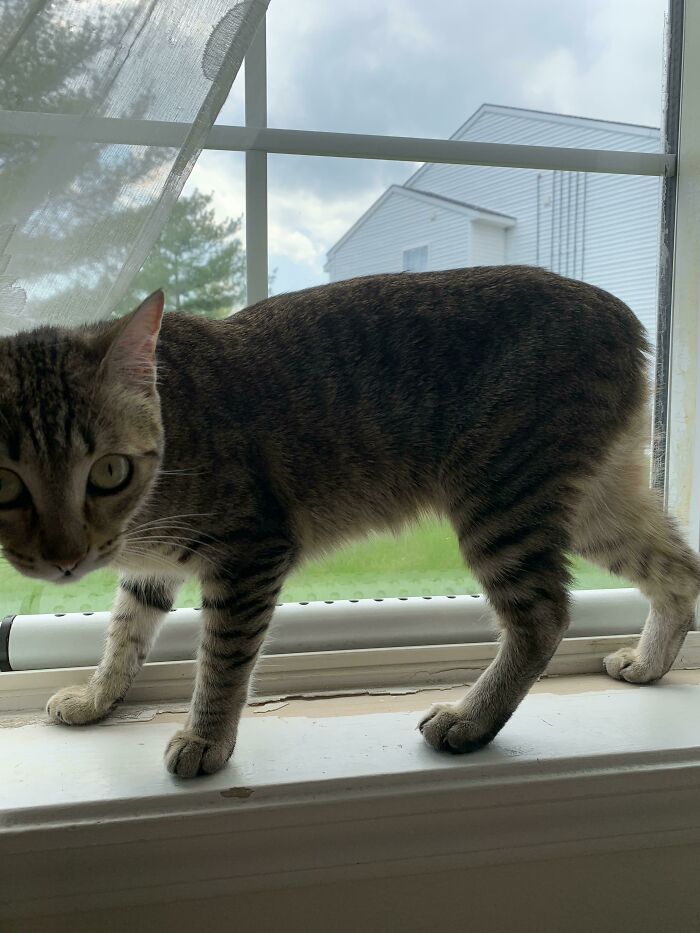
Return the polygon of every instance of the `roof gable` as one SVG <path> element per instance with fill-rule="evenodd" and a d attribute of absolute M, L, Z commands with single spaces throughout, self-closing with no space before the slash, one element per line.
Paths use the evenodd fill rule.
<path fill-rule="evenodd" d="M 541 130 L 558 128 L 559 132 L 578 129 L 583 133 L 595 135 L 597 141 L 592 145 L 572 143 L 575 148 L 621 149 L 652 150 L 660 138 L 660 132 L 658 128 L 534 110 L 486 103 L 481 105 L 452 135 L 449 139 L 491 142 L 511 142 L 527 145 L 534 142 L 526 138 L 508 140 L 498 139 L 498 130 L 494 140 L 493 123 L 489 118 L 498 117 L 513 120 L 515 135 L 523 135 L 523 124 L 531 124 L 534 130 L 539 123 Z M 436 168 L 436 164 L 424 163 L 403 183 L 408 187 L 414 187 L 424 180 L 424 176 Z M 491 130 L 482 134 L 478 133 L 479 124 L 491 122 Z M 563 143 L 549 143 L 545 141 L 534 144 L 557 146 Z M 621 144 L 621 137 L 628 137 L 630 142 Z M 609 138 L 609 146 L 605 145 L 605 136 Z"/>
<path fill-rule="evenodd" d="M 459 140 L 470 136 L 482 120 L 494 115 L 550 125 L 559 124 L 604 134 L 628 136 L 644 148 L 660 138 L 660 129 L 652 127 L 604 120 L 484 103 L 452 135 L 450 139 Z M 515 222 L 514 218 L 427 191 L 419 184 L 426 174 L 435 169 L 440 170 L 443 166 L 426 163 L 419 167 L 402 186 L 393 184 L 375 201 L 328 251 L 327 255 L 329 259 L 391 196 L 414 196 L 418 199 L 430 199 L 438 206 L 447 209 L 472 212 L 474 218 L 505 226 L 512 226 Z"/>
<path fill-rule="evenodd" d="M 329 258 L 369 220 L 386 201 L 393 197 L 403 197 L 412 200 L 431 204 L 442 209 L 459 213 L 501 227 L 511 227 L 516 223 L 516 219 L 509 215 L 429 192 L 393 184 L 389 187 L 358 219 L 334 245 L 328 250 L 327 257 Z"/>
<path fill-rule="evenodd" d="M 642 125 L 563 114 L 524 108 L 484 103 L 453 133 L 450 139 L 458 140 L 464 138 L 486 114 L 496 114 L 516 117 L 546 123 L 557 123 L 590 128 L 598 130 L 624 134 L 637 137 L 658 138 L 660 133 L 659 128 Z"/>

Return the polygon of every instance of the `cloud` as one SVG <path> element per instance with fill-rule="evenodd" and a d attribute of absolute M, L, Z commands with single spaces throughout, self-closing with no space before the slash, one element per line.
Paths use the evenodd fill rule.
<path fill-rule="evenodd" d="M 565 3 L 560 0 L 431 0 L 353 0 L 352 4 L 314 0 L 272 0 L 268 15 L 268 104 L 269 126 L 447 138 L 484 102 L 540 109 L 659 126 L 662 94 L 662 45 L 666 0 L 588 0 L 582 3 Z M 285 289 L 285 275 L 296 285 L 321 281 L 325 252 L 389 184 L 402 182 L 412 173 L 410 164 L 273 155 L 269 159 L 269 210 L 270 252 L 286 259 L 275 288 Z M 236 215 L 244 210 L 243 159 L 233 168 L 228 155 L 206 153 L 191 180 L 214 192 L 218 212 Z M 243 119 L 243 78 L 240 74 L 218 122 L 240 123 Z"/>
<path fill-rule="evenodd" d="M 662 50 L 665 5 L 657 0 L 617 0 L 613 3 L 597 4 L 583 25 L 583 32 L 578 46 L 557 46 L 532 65 L 522 86 L 523 105 L 585 116 L 659 126 L 661 117 L 661 95 L 663 83 Z"/>

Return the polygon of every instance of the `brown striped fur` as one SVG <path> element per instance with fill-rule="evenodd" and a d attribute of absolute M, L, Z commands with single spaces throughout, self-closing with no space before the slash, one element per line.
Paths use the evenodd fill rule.
<path fill-rule="evenodd" d="M 652 605 L 639 648 L 613 655 L 605 662 L 610 675 L 633 682 L 651 682 L 667 672 L 692 621 L 700 583 L 700 565 L 649 490 L 643 456 L 646 415 L 647 347 L 640 323 L 623 303 L 598 288 L 525 267 L 496 267 L 358 279 L 271 298 L 222 322 L 168 313 L 163 319 L 157 350 L 157 388 L 150 351 L 161 311 L 154 295 L 126 321 L 74 330 L 44 329 L 0 341 L 0 466 L 19 473 L 30 493 L 19 509 L 0 510 L 0 536 L 7 558 L 23 572 L 58 580 L 56 567 L 81 554 L 76 574 L 110 562 L 124 571 L 103 659 L 90 685 L 61 691 L 48 702 L 54 720 L 77 724 L 103 717 L 125 695 L 184 576 L 194 573 L 202 584 L 204 628 L 189 722 L 167 747 L 167 766 L 181 777 L 218 770 L 231 755 L 248 682 L 285 577 L 302 559 L 374 529 L 396 528 L 428 511 L 450 518 L 465 556 L 498 614 L 503 633 L 498 657 L 459 704 L 436 706 L 420 723 L 424 737 L 433 747 L 466 752 L 494 738 L 548 662 L 568 627 L 568 551 L 575 551 L 638 584 Z M 122 494 L 93 501 L 84 489 L 88 466 L 105 453 L 126 453 L 134 463 L 133 480 Z"/>

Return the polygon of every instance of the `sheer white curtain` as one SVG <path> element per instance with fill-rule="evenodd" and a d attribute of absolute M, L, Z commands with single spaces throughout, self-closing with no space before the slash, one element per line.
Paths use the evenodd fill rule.
<path fill-rule="evenodd" d="M 270 0 L 9 0 L 0 1 L 0 335 L 43 323 L 72 324 L 107 317 L 123 295 L 158 236 L 232 84 Z M 164 145 L 137 145 L 143 120 L 177 124 L 160 128 Z"/>

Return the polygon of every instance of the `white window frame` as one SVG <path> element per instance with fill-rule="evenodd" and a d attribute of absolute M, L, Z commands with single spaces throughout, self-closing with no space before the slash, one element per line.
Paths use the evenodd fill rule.
<path fill-rule="evenodd" d="M 427 271 L 429 267 L 430 255 L 430 245 L 426 242 L 421 242 L 421 243 L 411 246 L 402 249 L 402 271 L 409 273 L 415 271 Z M 425 270 L 412 270 L 406 269 L 406 254 L 417 250 L 425 250 Z"/>
<path fill-rule="evenodd" d="M 213 126 L 205 144 L 205 149 L 246 153 L 246 251 L 248 304 L 265 298 L 268 294 L 267 153 L 328 157 L 374 159 L 658 176 L 665 182 L 659 331 L 668 348 L 656 401 L 656 423 L 669 426 L 657 448 L 654 463 L 667 467 L 656 472 L 655 483 L 665 474 L 664 496 L 670 508 L 687 530 L 693 547 L 700 545 L 700 464 L 698 332 L 697 296 L 700 292 L 700 263 L 696 261 L 700 236 L 694 210 L 700 187 L 700 109 L 694 96 L 700 72 L 697 56 L 682 55 L 682 46 L 700 48 L 700 25 L 696 24 L 697 9 L 681 0 L 671 0 L 670 67 L 667 79 L 666 151 L 658 153 L 592 150 L 267 128 L 266 24 L 263 20 L 245 59 L 245 126 Z M 182 136 L 181 124 L 29 113 L 0 113 L 2 132 L 41 134 L 145 145 L 169 145 Z M 406 602 L 395 601 L 399 607 L 389 628 L 376 600 L 362 600 L 356 613 L 357 623 L 345 628 L 346 638 L 335 650 L 351 650 L 363 641 L 360 631 L 384 632 L 380 639 L 392 631 L 399 645 L 408 645 L 409 613 L 399 611 Z M 611 609 L 606 630 L 625 635 L 640 630 L 643 618 L 635 591 L 626 591 L 626 616 Z M 438 619 L 426 603 L 425 622 L 435 644 L 451 644 L 460 604 L 456 603 Z M 593 605 L 584 591 L 574 605 L 583 607 L 580 616 L 575 607 L 571 635 L 588 636 L 585 620 Z M 301 639 L 291 651 L 312 651 L 324 642 L 324 626 L 317 625 L 315 645 L 312 637 Z M 462 613 L 463 642 L 484 638 L 483 626 L 465 624 L 468 613 Z M 348 604 L 339 601 L 326 609 L 337 619 Z M 16 624 L 4 622 L 4 632 Z M 4 634 L 0 629 L 0 657 Z"/>
<path fill-rule="evenodd" d="M 319 724 L 312 711 L 292 723 L 281 713 L 244 722 L 232 766 L 197 782 L 175 782 L 162 769 L 160 744 L 171 725 L 146 723 L 167 700 L 188 699 L 194 663 L 186 661 L 147 665 L 130 697 L 151 704 L 143 721 L 73 730 L 69 736 L 21 713 L 3 729 L 3 788 L 27 802 L 0 825 L 4 880 L 3 919 L 14 928 L 86 929 L 85 910 L 99 929 L 137 908 L 162 926 L 163 912 L 177 900 L 174 930 L 189 927 L 205 899 L 208 918 L 260 922 L 258 891 L 265 891 L 269 903 L 282 902 L 287 891 L 298 887 L 304 896 L 285 903 L 313 905 L 314 918 L 337 918 L 339 884 L 349 912 L 363 897 L 360 879 L 382 879 L 382 895 L 376 900 L 376 922 L 388 928 L 398 882 L 422 895 L 411 929 L 428 929 L 434 918 L 433 880 L 458 869 L 465 884 L 473 867 L 540 864 L 539 878 L 546 884 L 558 859 L 580 889 L 594 889 L 600 880 L 594 855 L 615 852 L 616 877 L 631 882 L 639 866 L 633 856 L 652 849 L 664 883 L 651 888 L 654 917 L 688 915 L 670 853 L 687 863 L 689 845 L 699 850 L 700 729 L 692 713 L 700 688 L 622 689 L 602 694 L 527 697 L 513 721 L 515 740 L 505 732 L 490 749 L 470 757 L 437 755 L 423 746 L 407 713 L 349 716 Z M 678 246 L 662 261 L 662 291 L 671 296 L 669 417 L 667 498 L 698 544 L 700 368 L 699 356 L 700 232 L 693 206 L 700 192 L 700 54 L 684 55 L 678 175 L 665 199 L 669 236 Z M 259 692 L 274 696 L 320 689 L 348 692 L 374 681 L 413 689 L 427 681 L 442 684 L 468 681 L 490 658 L 493 645 L 449 645 L 312 652 L 266 656 L 260 665 Z M 88 678 L 90 667 L 0 675 L 0 710 L 38 709 L 53 690 Z M 631 636 L 565 640 L 555 660 L 559 672 L 584 671 Z M 484 895 L 466 907 L 490 910 L 504 888 L 498 871 L 479 873 Z M 692 53 L 700 49 L 700 3 L 686 4 L 683 42 Z M 302 643 L 316 607 L 301 607 L 289 628 Z M 539 915 L 515 896 L 508 924 L 537 921 Z M 700 667 L 700 633 L 690 633 L 683 650 L 690 667 Z M 307 930 L 311 913 L 292 909 L 283 921 L 290 930 Z M 253 255 L 249 280 L 263 291 L 265 264 Z M 625 903 L 623 917 L 638 927 L 645 905 Z M 680 42 L 684 0 L 673 0 L 675 41 Z M 608 915 L 594 897 L 588 913 L 605 925 Z M 252 158 L 253 184 L 262 185 L 264 164 Z M 396 608 L 397 619 L 417 612 L 411 600 Z M 563 930 L 571 911 L 553 907 Z M 356 605 L 358 615 L 372 616 L 371 606 Z M 254 247 L 262 251 L 260 216 Z"/>

